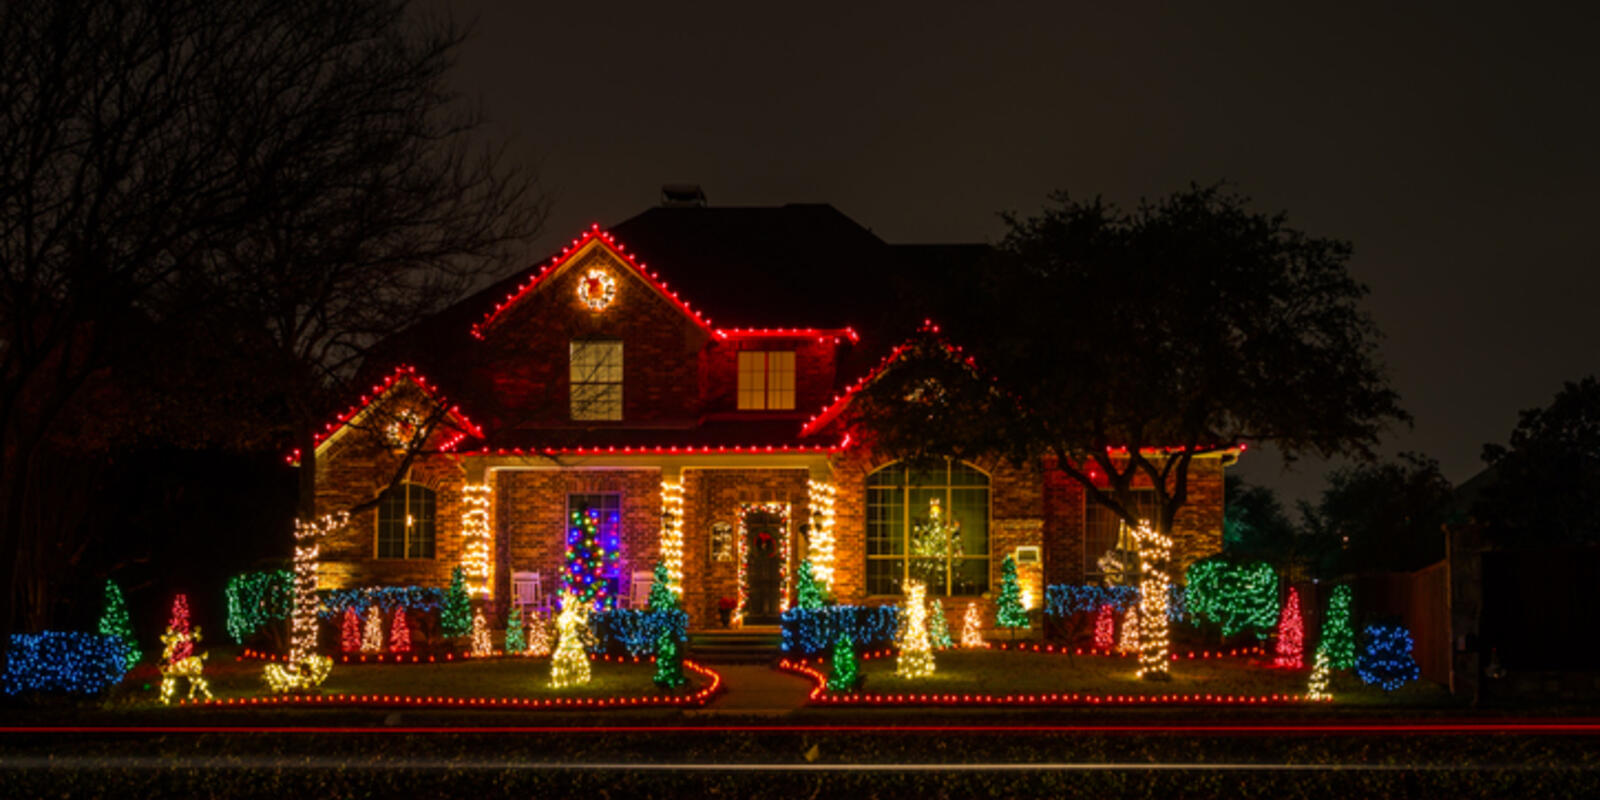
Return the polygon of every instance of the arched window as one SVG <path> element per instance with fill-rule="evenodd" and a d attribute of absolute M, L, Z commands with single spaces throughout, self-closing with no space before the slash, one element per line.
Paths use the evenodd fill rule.
<path fill-rule="evenodd" d="M 401 558 L 432 559 L 435 552 L 435 521 L 436 493 L 424 485 L 406 482 L 400 485 L 381 500 L 378 509 L 376 558 Z"/>
<path fill-rule="evenodd" d="M 929 596 L 980 595 L 989 588 L 989 556 L 990 480 L 986 474 L 963 462 L 947 459 L 941 464 L 911 470 L 905 463 L 889 464 L 867 476 L 867 543 L 866 584 L 869 595 L 901 595 L 903 581 L 909 578 L 927 582 Z"/>

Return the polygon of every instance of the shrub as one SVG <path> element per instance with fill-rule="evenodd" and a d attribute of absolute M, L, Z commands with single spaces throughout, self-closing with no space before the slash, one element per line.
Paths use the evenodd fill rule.
<path fill-rule="evenodd" d="M 7 652 L 4 688 L 8 695 L 33 692 L 91 695 L 98 694 L 121 680 L 127 672 L 128 647 L 119 636 L 80 632 L 47 631 L 39 634 L 12 634 Z"/>
<path fill-rule="evenodd" d="M 635 657 L 645 657 L 655 652 L 659 635 L 663 630 L 670 631 L 679 643 L 687 642 L 688 614 L 680 608 L 659 611 L 646 609 L 616 609 L 590 613 L 589 623 L 594 635 L 594 652 L 620 651 Z"/>
<path fill-rule="evenodd" d="M 1271 566 L 1263 562 L 1248 564 L 1234 564 L 1217 557 L 1197 562 L 1190 566 L 1186 574 L 1188 612 L 1196 619 L 1220 624 L 1225 638 L 1253 628 L 1258 636 L 1264 637 L 1276 626 L 1278 617 L 1278 579 Z"/>
<path fill-rule="evenodd" d="M 294 580 L 291 571 L 279 569 L 241 573 L 230 578 L 225 589 L 227 612 L 225 624 L 228 633 L 235 643 L 243 643 L 267 624 L 289 619 L 295 600 Z"/>
<path fill-rule="evenodd" d="M 326 621 L 337 618 L 347 609 L 353 609 L 359 614 L 364 614 L 372 606 L 377 605 L 385 615 L 391 615 L 397 608 L 405 607 L 408 614 L 438 612 L 444 601 L 444 590 L 434 587 L 408 586 L 364 587 L 320 592 L 319 616 Z"/>
<path fill-rule="evenodd" d="M 895 606 L 857 606 L 835 605 L 816 609 L 792 608 L 781 616 L 782 652 L 793 655 L 816 655 L 830 652 L 842 633 L 847 634 L 858 651 L 892 645 L 898 631 L 899 609 Z"/>

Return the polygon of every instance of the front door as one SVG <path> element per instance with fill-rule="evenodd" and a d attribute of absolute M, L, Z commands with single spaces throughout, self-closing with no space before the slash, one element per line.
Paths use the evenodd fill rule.
<path fill-rule="evenodd" d="M 753 511 L 747 513 L 745 519 L 747 532 L 746 559 L 747 594 L 744 615 L 745 625 L 771 625 L 780 623 L 781 566 L 783 561 L 782 543 L 784 539 L 783 520 L 779 514 Z"/>

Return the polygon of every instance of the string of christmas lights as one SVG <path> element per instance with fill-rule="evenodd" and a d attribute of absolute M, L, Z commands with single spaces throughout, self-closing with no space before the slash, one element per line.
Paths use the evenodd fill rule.
<path fill-rule="evenodd" d="M 926 585 L 920 581 L 908 580 L 905 584 L 906 594 L 902 614 L 896 674 L 899 678 L 912 679 L 927 677 L 935 672 L 936 667 L 930 644 L 927 624 Z"/>
<path fill-rule="evenodd" d="M 526 651 L 527 647 L 521 606 L 513 605 L 508 617 L 504 640 L 504 650 L 508 653 L 521 653 Z"/>
<path fill-rule="evenodd" d="M 1014 629 L 1026 629 L 1030 627 L 1029 615 L 1023 603 L 1018 579 L 1016 563 L 1012 556 L 1008 555 L 1002 560 L 1002 584 L 996 610 L 996 626 Z"/>
<path fill-rule="evenodd" d="M 471 607 L 466 588 L 464 568 L 458 566 L 452 569 L 451 581 L 446 591 L 440 611 L 440 625 L 446 637 L 466 636 L 471 631 Z"/>
<path fill-rule="evenodd" d="M 492 642 L 488 626 L 482 609 L 478 609 L 473 616 L 471 651 L 472 655 L 480 657 L 485 656 L 493 652 Z"/>
<path fill-rule="evenodd" d="M 362 653 L 375 653 L 383 651 L 383 617 L 378 607 L 374 605 L 369 608 L 366 617 L 360 648 Z"/>
<path fill-rule="evenodd" d="M 841 633 L 835 643 L 833 650 L 831 664 L 831 674 L 825 681 L 826 689 L 836 692 L 854 692 L 861 684 L 860 666 L 855 647 L 848 633 Z"/>
<path fill-rule="evenodd" d="M 1109 604 L 1101 606 L 1096 615 L 1093 642 L 1094 649 L 1108 651 L 1114 647 L 1114 630 L 1115 624 L 1113 607 Z"/>
<path fill-rule="evenodd" d="M 937 598 L 929 599 L 929 635 L 932 646 L 937 649 L 953 648 L 954 642 L 950 634 L 948 623 L 943 608 L 943 603 Z"/>
<path fill-rule="evenodd" d="M 10 636 L 5 658 L 4 691 L 8 696 L 32 692 L 96 695 L 121 681 L 128 670 L 128 647 L 121 637 L 113 634 L 94 634 L 81 632 L 47 631 L 37 634 L 14 634 Z"/>
<path fill-rule="evenodd" d="M 1121 637 L 1118 643 L 1118 651 L 1124 654 L 1135 655 L 1140 652 L 1139 635 L 1139 616 L 1137 604 L 1130 606 L 1124 616 L 1121 629 Z"/>
<path fill-rule="evenodd" d="M 544 614 L 534 611 L 530 619 L 528 645 L 526 651 L 528 655 L 538 657 L 549 656 L 552 652 L 551 648 L 548 622 Z"/>
<path fill-rule="evenodd" d="M 1331 700 L 1332 696 L 1329 690 L 1330 659 L 1326 650 L 1319 647 L 1315 653 L 1313 670 L 1309 679 L 1306 699 L 1314 701 L 1324 701 Z"/>
<path fill-rule="evenodd" d="M 964 612 L 963 627 L 960 643 L 961 648 L 980 648 L 986 646 L 981 631 L 982 624 L 979 610 L 975 601 L 969 601 Z"/>
<path fill-rule="evenodd" d="M 810 522 L 807 559 L 812 565 L 814 576 L 827 590 L 831 590 L 835 571 L 835 534 L 837 489 L 832 483 L 813 480 L 808 480 L 808 506 L 810 514 Z"/>
<path fill-rule="evenodd" d="M 602 536 L 600 512 L 596 509 L 579 507 L 571 510 L 565 553 L 566 564 L 562 574 L 563 593 L 572 595 L 596 612 L 612 608 L 614 603 L 606 579 L 607 569 L 618 557 L 610 535 Z"/>
<path fill-rule="evenodd" d="M 1377 685 L 1385 691 L 1393 691 L 1403 685 L 1420 677 L 1420 670 L 1412 655 L 1414 642 L 1406 629 L 1397 625 L 1369 625 L 1364 632 L 1369 644 L 1356 663 L 1356 671 L 1361 680 L 1369 685 Z"/>
<path fill-rule="evenodd" d="M 492 486 L 487 482 L 479 484 L 466 484 L 462 490 L 463 517 L 461 531 L 464 541 L 460 563 L 469 585 L 468 591 L 478 598 L 488 598 L 493 581 L 492 550 L 492 530 L 490 516 L 492 501 Z"/>
<path fill-rule="evenodd" d="M 346 653 L 361 651 L 362 635 L 360 620 L 354 608 L 346 608 L 342 616 L 341 625 L 341 650 Z"/>
<path fill-rule="evenodd" d="M 1319 641 L 1318 649 L 1327 651 L 1331 670 L 1346 670 L 1354 668 L 1357 660 L 1355 635 L 1351 623 L 1351 588 L 1347 585 L 1339 585 L 1334 588 L 1330 598 Z"/>
<path fill-rule="evenodd" d="M 789 527 L 790 504 L 773 501 L 762 503 L 746 503 L 740 505 L 739 524 L 737 534 L 737 568 L 738 588 L 736 605 L 732 615 L 733 625 L 742 626 L 749 589 L 748 563 L 748 516 L 754 513 L 774 514 L 779 517 L 779 560 L 780 612 L 787 611 L 790 603 L 788 583 Z"/>
<path fill-rule="evenodd" d="M 1168 610 L 1171 582 L 1167 572 L 1174 540 L 1157 532 L 1146 522 L 1142 522 L 1133 532 L 1140 562 L 1140 653 L 1138 676 L 1148 680 L 1166 680 L 1169 676 L 1169 621 Z"/>
<path fill-rule="evenodd" d="M 131 671 L 142 655 L 132 628 L 131 620 L 123 593 L 115 581 L 107 580 L 105 590 L 105 609 L 98 623 L 99 634 L 117 636 L 127 647 L 127 668 Z"/>
<path fill-rule="evenodd" d="M 666 567 L 669 587 L 675 595 L 681 596 L 683 589 L 684 527 L 684 490 L 681 482 L 663 481 L 661 485 L 662 509 L 662 528 L 660 538 L 661 557 Z"/>
<path fill-rule="evenodd" d="M 267 664 L 263 675 L 273 692 L 303 691 L 320 685 L 332 670 L 332 659 L 316 653 L 317 639 L 317 569 L 321 539 L 348 526 L 349 516 L 346 511 L 309 522 L 297 520 L 294 535 L 295 606 L 291 616 L 291 648 L 289 658 L 284 664 Z"/>
<path fill-rule="evenodd" d="M 409 653 L 412 649 L 410 627 L 404 605 L 397 607 L 393 616 L 390 635 L 390 651 L 397 654 Z"/>

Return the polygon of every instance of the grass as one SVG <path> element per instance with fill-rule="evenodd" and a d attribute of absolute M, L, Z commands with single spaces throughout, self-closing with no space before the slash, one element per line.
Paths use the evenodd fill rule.
<path fill-rule="evenodd" d="M 1146 681 L 1136 677 L 1134 659 L 1102 656 L 1072 656 L 1013 651 L 952 649 L 936 653 L 937 672 L 927 678 L 905 679 L 895 676 L 896 662 L 894 655 L 862 661 L 863 690 L 869 693 L 968 694 L 1014 695 L 1045 694 L 1131 695 L 1202 694 L 1258 696 L 1305 693 L 1310 670 L 1279 670 L 1247 658 L 1182 659 L 1171 663 L 1171 681 Z M 1442 686 L 1418 680 L 1390 694 L 1366 685 L 1350 675 L 1335 674 L 1332 685 L 1336 705 L 1419 706 L 1450 704 L 1450 696 Z"/>
<path fill-rule="evenodd" d="M 656 695 L 659 691 L 652 682 L 655 666 L 647 661 L 591 661 L 592 681 L 586 685 L 555 689 L 550 687 L 550 658 L 507 657 L 426 664 L 336 664 L 326 682 L 320 687 L 323 694 L 365 694 L 471 698 L 504 697 L 538 699 L 564 697 L 576 698 Z M 212 648 L 204 673 L 214 696 L 219 699 L 261 697 L 271 695 L 263 677 L 266 661 L 235 661 L 233 648 Z M 153 666 L 142 665 L 110 699 L 110 706 L 123 708 L 159 705 L 160 676 Z M 686 694 L 700 688 L 706 679 L 686 669 L 690 683 L 679 692 Z M 187 681 L 180 679 L 177 697 L 187 696 Z"/>

